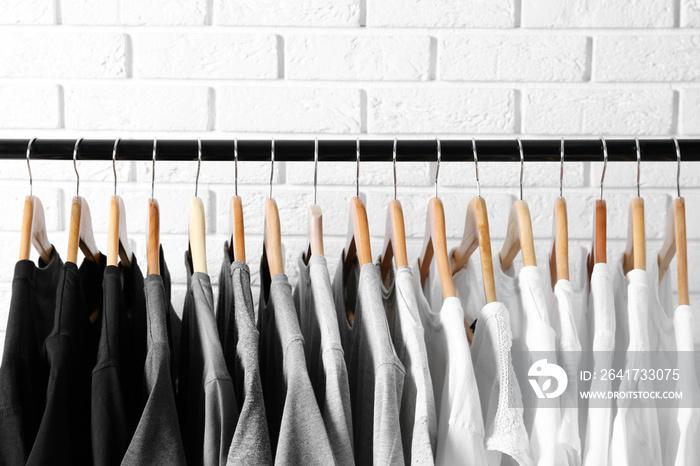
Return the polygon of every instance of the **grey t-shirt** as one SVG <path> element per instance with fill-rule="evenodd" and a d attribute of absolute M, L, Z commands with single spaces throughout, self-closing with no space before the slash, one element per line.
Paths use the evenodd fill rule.
<path fill-rule="evenodd" d="M 226 463 L 231 442 L 238 417 L 238 410 L 233 388 L 233 384 L 228 372 L 218 334 L 214 313 L 212 290 L 209 276 L 204 273 L 191 271 L 191 262 L 187 252 L 185 262 L 188 274 L 188 290 L 185 300 L 181 327 L 180 356 L 180 367 L 178 383 L 178 412 L 183 442 L 188 465 L 199 465 L 212 466 Z"/>
<path fill-rule="evenodd" d="M 146 302 L 147 331 L 146 338 L 147 349 L 145 365 L 143 369 L 145 394 L 145 406 L 139 422 L 121 464 L 126 465 L 185 465 L 186 461 L 177 416 L 173 383 L 171 372 L 171 340 L 169 292 L 169 274 L 161 251 L 161 274 L 151 274 L 144 279 L 144 287 Z"/>
<path fill-rule="evenodd" d="M 345 283 L 341 258 L 333 283 L 334 298 L 340 334 L 348 370 L 353 421 L 355 461 L 360 465 L 381 464 L 404 464 L 404 459 L 399 416 L 405 375 L 405 370 L 393 347 L 382 300 L 381 281 L 378 268 L 373 264 L 366 264 L 360 268 L 356 261 L 352 268 Z M 354 309 L 354 320 L 352 325 L 347 321 L 346 308 Z"/>
<path fill-rule="evenodd" d="M 406 372 L 401 404 L 400 419 L 404 456 L 407 464 L 420 465 L 429 465 L 434 464 L 435 451 L 437 439 L 437 420 L 434 395 L 428 360 L 423 327 L 420 318 L 413 282 L 411 267 L 405 266 L 397 269 L 392 268 L 386 284 L 382 284 L 383 299 L 389 328 L 396 353 L 403 364 Z"/>
<path fill-rule="evenodd" d="M 327 432 L 309 379 L 304 352 L 304 343 L 296 313 L 291 287 L 285 274 L 278 274 L 270 281 L 266 258 L 263 254 L 260 274 L 262 281 L 259 309 L 259 326 L 261 335 L 260 358 L 265 405 L 271 442 L 276 465 L 331 465 L 335 462 Z"/>
<path fill-rule="evenodd" d="M 321 255 L 312 254 L 307 265 L 302 254 L 298 258 L 300 276 L 294 291 L 294 296 L 301 329 L 304 339 L 304 347 L 309 375 L 331 444 L 336 461 L 339 465 L 354 465 L 354 459 L 352 437 L 352 416 L 348 376 L 339 333 L 329 274 L 325 257 Z"/>
<path fill-rule="evenodd" d="M 248 266 L 243 262 L 237 261 L 231 262 L 227 245 L 225 245 L 224 257 L 219 280 L 219 298 L 217 306 L 217 321 L 220 340 L 222 345 L 227 366 L 233 382 L 236 399 L 240 407 L 240 413 L 229 451 L 227 465 L 272 465 L 272 458 L 259 367 L 259 334 L 255 321 Z"/>

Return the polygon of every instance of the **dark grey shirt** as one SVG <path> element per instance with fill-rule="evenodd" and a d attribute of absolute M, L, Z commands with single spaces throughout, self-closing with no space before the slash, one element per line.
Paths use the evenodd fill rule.
<path fill-rule="evenodd" d="M 382 287 L 378 269 L 374 264 L 366 264 L 360 268 L 356 261 L 345 283 L 341 258 L 333 284 L 334 297 L 339 328 L 348 370 L 353 418 L 355 460 L 359 465 L 382 464 L 404 464 L 400 422 L 400 412 L 405 374 L 405 370 L 394 349 L 391 339 L 382 298 Z M 354 320 L 351 326 L 347 318 L 346 309 L 354 309 Z"/>
<path fill-rule="evenodd" d="M 310 378 L 332 447 L 336 462 L 342 465 L 354 465 L 352 433 L 352 416 L 348 376 L 339 333 L 329 274 L 325 257 L 313 254 L 306 265 L 303 252 L 298 259 L 300 275 L 294 291 L 294 296 L 301 329 L 304 339 L 306 360 Z"/>
<path fill-rule="evenodd" d="M 161 251 L 160 268 L 161 274 L 150 274 L 144 281 L 147 323 L 147 352 L 145 364 L 143 368 L 145 406 L 137 427 L 122 461 L 121 465 L 185 465 L 186 463 L 177 415 L 173 382 L 171 371 L 171 350 L 170 305 L 169 301 L 170 289 L 169 273 Z"/>
<path fill-rule="evenodd" d="M 266 258 L 263 254 L 260 273 L 262 281 L 259 310 L 259 325 L 261 336 L 261 369 L 266 411 L 272 447 L 276 465 L 333 465 L 335 461 L 324 423 L 309 379 L 304 352 L 304 343 L 295 309 L 291 287 L 285 274 L 278 274 L 270 281 Z"/>
<path fill-rule="evenodd" d="M 229 373 L 232 377 L 236 399 L 240 407 L 240 414 L 227 459 L 227 465 L 272 465 L 272 458 L 261 381 L 259 363 L 259 334 L 255 321 L 251 289 L 249 268 L 244 262 L 236 261 L 231 263 L 226 243 L 223 262 L 219 280 L 219 298 L 217 308 L 217 320 L 219 335 Z"/>

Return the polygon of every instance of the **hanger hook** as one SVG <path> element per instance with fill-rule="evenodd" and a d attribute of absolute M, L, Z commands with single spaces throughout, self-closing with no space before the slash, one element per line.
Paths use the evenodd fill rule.
<path fill-rule="evenodd" d="M 521 163 L 520 178 L 520 199 L 522 202 L 523 198 L 523 185 L 524 163 L 524 152 L 522 143 L 519 137 L 516 140 L 518 144 L 520 159 Z"/>
<path fill-rule="evenodd" d="M 608 152 L 606 140 L 603 138 L 599 138 L 601 139 L 602 147 L 603 152 L 604 164 L 601 176 L 600 189 L 600 199 L 602 202 L 603 198 L 603 186 L 608 160 Z"/>
<path fill-rule="evenodd" d="M 116 138 L 113 146 L 112 157 L 113 164 L 114 182 L 114 194 L 116 197 L 117 193 L 117 180 L 116 161 L 118 146 L 120 139 Z"/>
<path fill-rule="evenodd" d="M 317 187 L 318 165 L 318 138 L 315 139 L 314 152 L 314 182 L 313 180 L 314 186 L 314 205 L 317 205 Z"/>
<path fill-rule="evenodd" d="M 77 167 L 77 162 L 76 162 L 78 154 L 78 149 L 80 144 L 82 140 L 82 138 L 78 138 L 80 139 L 77 139 L 74 145 L 73 155 L 74 169 L 74 170 L 76 174 L 76 196 L 79 196 L 79 185 L 80 179 Z"/>
<path fill-rule="evenodd" d="M 473 158 L 475 166 L 475 171 L 477 187 L 478 197 L 481 197 L 481 192 L 479 176 L 478 161 L 477 150 L 476 145 L 476 141 L 473 137 L 472 140 L 472 148 Z"/>
<path fill-rule="evenodd" d="M 396 169 L 397 153 L 397 140 L 395 137 L 393 145 L 393 166 L 394 188 L 394 200 L 398 199 L 397 198 L 397 173 Z"/>
<path fill-rule="evenodd" d="M 238 196 L 238 142 L 236 137 L 234 140 L 234 194 L 237 198 Z"/>
<path fill-rule="evenodd" d="M 635 138 L 636 149 L 637 161 L 637 198 L 641 197 L 640 194 L 640 183 L 641 161 L 641 153 L 640 142 L 638 138 Z"/>
<path fill-rule="evenodd" d="M 271 140 L 271 162 L 270 177 L 269 196 L 270 200 L 272 197 L 272 188 L 274 171 L 275 151 L 275 141 L 273 137 Z"/>
<path fill-rule="evenodd" d="M 359 185 L 360 163 L 360 140 L 359 136 L 356 140 L 356 158 L 357 162 L 356 175 L 356 195 L 358 198 L 360 193 L 359 190 Z"/>
<path fill-rule="evenodd" d="M 681 162 L 681 153 L 679 144 L 677 139 L 674 137 L 673 139 L 675 146 L 677 158 L 677 195 L 680 199 L 681 196 L 680 189 L 680 184 Z"/>
<path fill-rule="evenodd" d="M 438 195 L 438 178 L 440 166 L 441 158 L 441 143 L 439 139 L 440 138 L 436 138 L 437 152 L 437 161 L 435 179 L 435 196 L 437 199 Z"/>
<path fill-rule="evenodd" d="M 154 199 L 154 195 L 155 173 L 156 156 L 157 152 L 157 139 L 153 139 L 152 161 L 152 188 L 151 199 Z"/>
<path fill-rule="evenodd" d="M 195 197 L 198 197 L 198 184 L 200 172 L 201 165 L 202 149 L 201 139 L 198 138 L 197 143 L 198 141 L 198 151 L 197 155 L 198 159 L 198 164 L 195 183 Z"/>
<path fill-rule="evenodd" d="M 561 161 L 560 170 L 560 198 L 563 198 L 563 183 L 564 167 L 565 147 L 565 143 L 564 138 L 561 138 L 560 149 L 560 157 Z"/>
<path fill-rule="evenodd" d="M 33 180 L 30 163 L 31 150 L 33 143 L 36 139 L 37 138 L 33 138 L 29 140 L 26 151 L 26 158 L 29 175 L 30 192 L 30 196 L 34 195 L 33 194 Z"/>

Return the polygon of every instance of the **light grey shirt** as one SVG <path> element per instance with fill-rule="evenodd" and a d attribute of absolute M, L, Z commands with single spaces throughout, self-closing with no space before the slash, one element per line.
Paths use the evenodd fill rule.
<path fill-rule="evenodd" d="M 263 254 L 260 275 L 263 281 L 261 288 L 259 311 L 259 325 L 261 336 L 260 356 L 264 397 L 272 448 L 276 465 L 331 465 L 335 463 L 330 443 L 309 377 L 304 352 L 304 340 L 299 326 L 291 287 L 285 274 L 277 274 L 270 283 L 266 259 Z"/>
<path fill-rule="evenodd" d="M 410 267 L 405 266 L 397 269 L 391 268 L 387 282 L 382 284 L 383 298 L 389 329 L 396 353 L 403 364 L 406 372 L 401 404 L 400 419 L 403 448 L 406 463 L 414 465 L 433 465 L 437 438 L 437 424 L 435 402 L 424 336 L 424 331 L 420 318 L 413 282 L 413 277 Z"/>
<path fill-rule="evenodd" d="M 302 253 L 298 260 L 300 274 L 294 293 L 301 331 L 304 337 L 306 360 L 310 378 L 331 444 L 336 462 L 341 465 L 354 465 L 352 434 L 352 417 L 348 377 L 344 356 L 339 333 L 329 274 L 325 257 L 321 255 L 312 255 L 306 265 Z"/>
<path fill-rule="evenodd" d="M 348 274 L 346 283 L 341 259 L 333 283 L 334 297 L 339 328 L 349 376 L 351 403 L 353 415 L 353 432 L 356 463 L 361 465 L 380 464 L 404 464 L 404 459 L 399 416 L 405 375 L 405 370 L 393 347 L 382 300 L 381 281 L 377 267 L 373 264 L 366 264 L 361 267 L 355 262 Z M 354 310 L 354 318 L 352 326 L 347 319 L 346 309 Z"/>

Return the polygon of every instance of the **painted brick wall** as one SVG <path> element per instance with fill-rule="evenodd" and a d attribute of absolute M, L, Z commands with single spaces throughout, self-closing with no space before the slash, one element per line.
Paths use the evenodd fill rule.
<path fill-rule="evenodd" d="M 321 0 L 261 2 L 255 0 L 167 2 L 163 0 L 3 0 L 0 4 L 0 137 L 35 137 L 288 138 L 385 137 L 420 138 L 481 137 L 700 136 L 700 2 L 696 0 L 526 0 Z M 182 256 L 186 246 L 188 199 L 193 195 L 196 164 L 158 162 L 155 192 L 162 209 L 162 239 L 174 280 L 175 307 L 179 309 L 186 286 Z M 0 163 L 0 345 L 7 317 L 24 197 L 29 191 L 24 161 Z M 296 257 L 306 241 L 306 210 L 312 201 L 313 164 L 276 165 L 274 194 L 279 204 L 289 273 L 294 281 Z M 598 193 L 601 165 L 570 163 L 565 165 L 564 192 L 569 208 L 573 284 L 582 288 L 581 264 L 590 241 L 592 204 Z M 234 167 L 232 162 L 203 164 L 198 188 L 207 210 L 208 257 L 215 284 L 228 227 Z M 44 202 L 51 239 L 65 257 L 70 204 L 75 187 L 72 163 L 37 161 L 33 163 L 34 191 Z M 334 269 L 345 239 L 348 200 L 355 192 L 355 166 L 319 166 L 318 197 L 324 212 L 327 254 Z M 398 165 L 398 194 L 406 213 L 409 255 L 415 259 L 422 241 L 426 201 L 433 193 L 434 167 L 427 164 Z M 551 214 L 559 180 L 558 164 L 526 164 L 524 192 L 532 212 L 540 261 L 545 260 L 551 239 Z M 118 162 L 119 191 L 126 203 L 130 236 L 141 264 L 145 263 L 146 200 L 150 191 L 151 163 Z M 660 245 L 666 211 L 675 189 L 675 164 L 652 164 L 642 166 L 642 192 L 646 202 L 649 258 Z M 489 205 L 494 250 L 501 246 L 510 205 L 517 192 L 518 164 L 480 164 L 482 192 Z M 255 272 L 262 243 L 262 205 L 268 189 L 269 163 L 240 163 L 240 192 L 245 205 L 248 256 Z M 610 257 L 616 257 L 625 244 L 627 204 L 635 192 L 635 165 L 610 163 L 606 180 Z M 452 245 L 457 242 L 462 230 L 466 203 L 476 193 L 473 165 L 445 163 L 439 181 Z M 393 194 L 391 166 L 362 163 L 360 183 L 367 203 L 375 256 L 381 245 L 386 204 Z M 105 247 L 108 205 L 113 181 L 111 163 L 80 162 L 81 192 L 90 202 L 98 244 Z M 687 198 L 691 302 L 700 299 L 700 169 L 700 165 L 685 164 L 682 178 L 683 194 Z"/>

